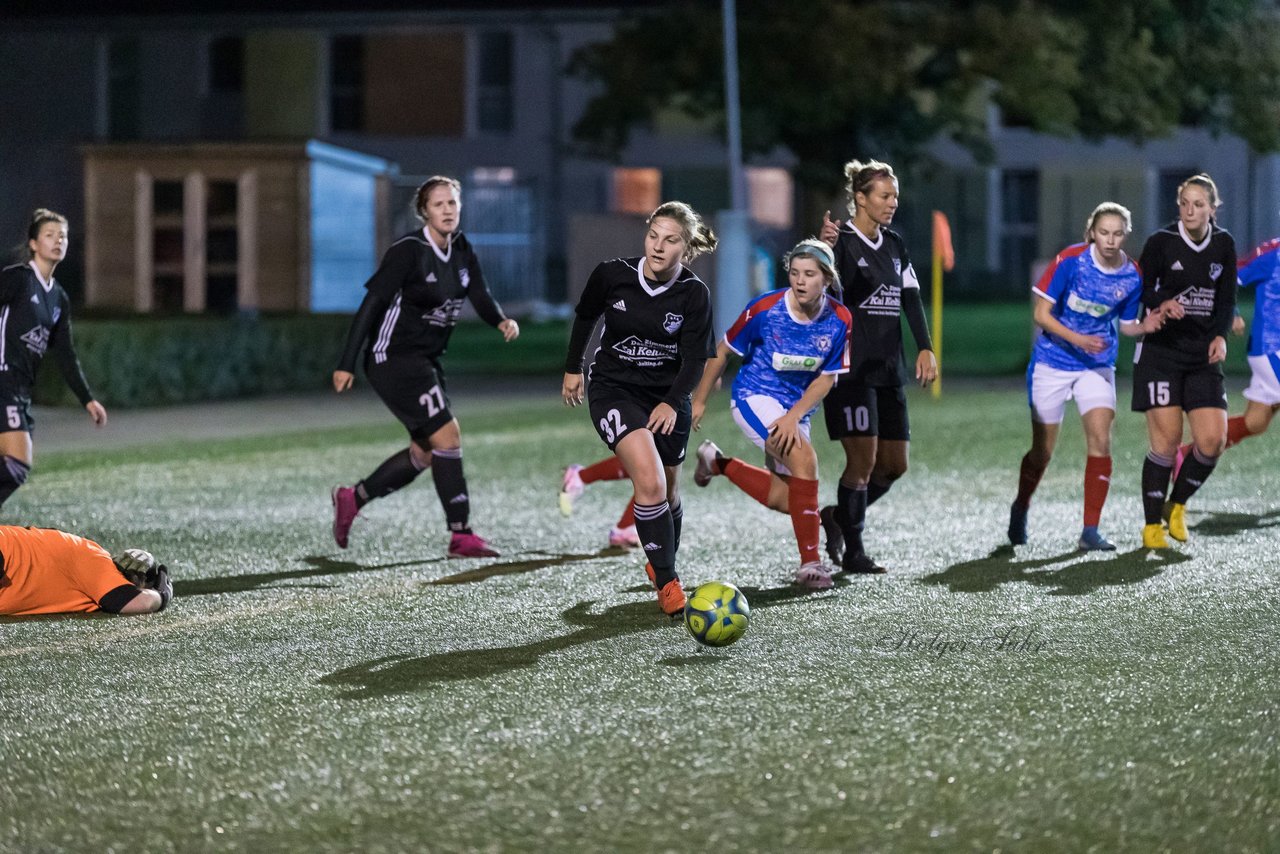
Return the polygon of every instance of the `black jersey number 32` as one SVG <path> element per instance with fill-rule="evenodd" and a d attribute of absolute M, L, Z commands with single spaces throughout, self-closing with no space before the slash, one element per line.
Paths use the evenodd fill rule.
<path fill-rule="evenodd" d="M 627 431 L 628 427 L 622 423 L 620 413 L 618 409 L 610 409 L 600 421 L 600 429 L 605 434 L 607 441 L 611 444 L 615 442 L 616 438 L 620 436 Z"/>

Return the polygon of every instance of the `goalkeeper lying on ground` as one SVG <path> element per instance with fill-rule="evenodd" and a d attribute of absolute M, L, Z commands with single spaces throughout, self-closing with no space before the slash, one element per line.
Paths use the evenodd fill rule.
<path fill-rule="evenodd" d="M 97 543 L 75 535 L 52 529 L 0 526 L 0 615 L 20 615 L 102 611 L 121 614 L 138 614 L 162 611 L 173 596 L 173 586 L 166 569 L 149 552 L 130 548 L 113 557 Z"/>

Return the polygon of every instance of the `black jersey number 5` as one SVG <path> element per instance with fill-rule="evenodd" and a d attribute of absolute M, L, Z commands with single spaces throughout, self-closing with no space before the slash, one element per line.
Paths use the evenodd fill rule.
<path fill-rule="evenodd" d="M 434 416 L 440 413 L 444 409 L 445 405 L 442 393 L 438 384 L 430 388 L 427 392 L 420 396 L 419 400 L 419 404 L 427 407 L 429 416 Z"/>

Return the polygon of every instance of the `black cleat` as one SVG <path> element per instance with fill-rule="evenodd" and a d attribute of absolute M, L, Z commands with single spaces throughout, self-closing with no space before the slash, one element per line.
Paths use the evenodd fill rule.
<path fill-rule="evenodd" d="M 836 506 L 830 505 L 821 508 L 819 515 L 826 542 L 825 550 L 832 565 L 841 565 L 845 549 L 843 533 L 835 518 Z"/>
<path fill-rule="evenodd" d="M 864 553 L 846 553 L 842 562 L 842 572 L 850 574 L 885 574 L 888 569 L 877 564 L 874 560 Z"/>

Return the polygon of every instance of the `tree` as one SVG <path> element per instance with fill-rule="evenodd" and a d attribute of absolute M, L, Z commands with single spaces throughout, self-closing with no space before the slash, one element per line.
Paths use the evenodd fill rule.
<path fill-rule="evenodd" d="M 798 157 L 797 180 L 816 189 L 830 189 L 839 172 L 833 167 L 855 153 L 883 155 L 909 162 L 919 157 L 927 143 L 941 136 L 954 138 L 982 160 L 989 158 L 986 106 L 994 102 L 1011 118 L 1037 131 L 1095 139 L 1110 136 L 1141 142 L 1162 136 L 1183 122 L 1238 133 L 1257 151 L 1280 150 L 1280 14 L 1275 3 L 1238 0 L 1100 0 L 925 2 L 921 0 L 870 0 L 866 2 L 741 0 L 738 12 L 744 149 L 753 154 L 784 146 Z M 575 53 L 570 70 L 601 85 L 574 128 L 575 138 L 599 154 L 615 155 L 625 146 L 632 129 L 673 108 L 723 126 L 723 87 L 720 4 L 696 0 L 660 8 L 621 25 L 612 41 L 588 46 Z"/>

